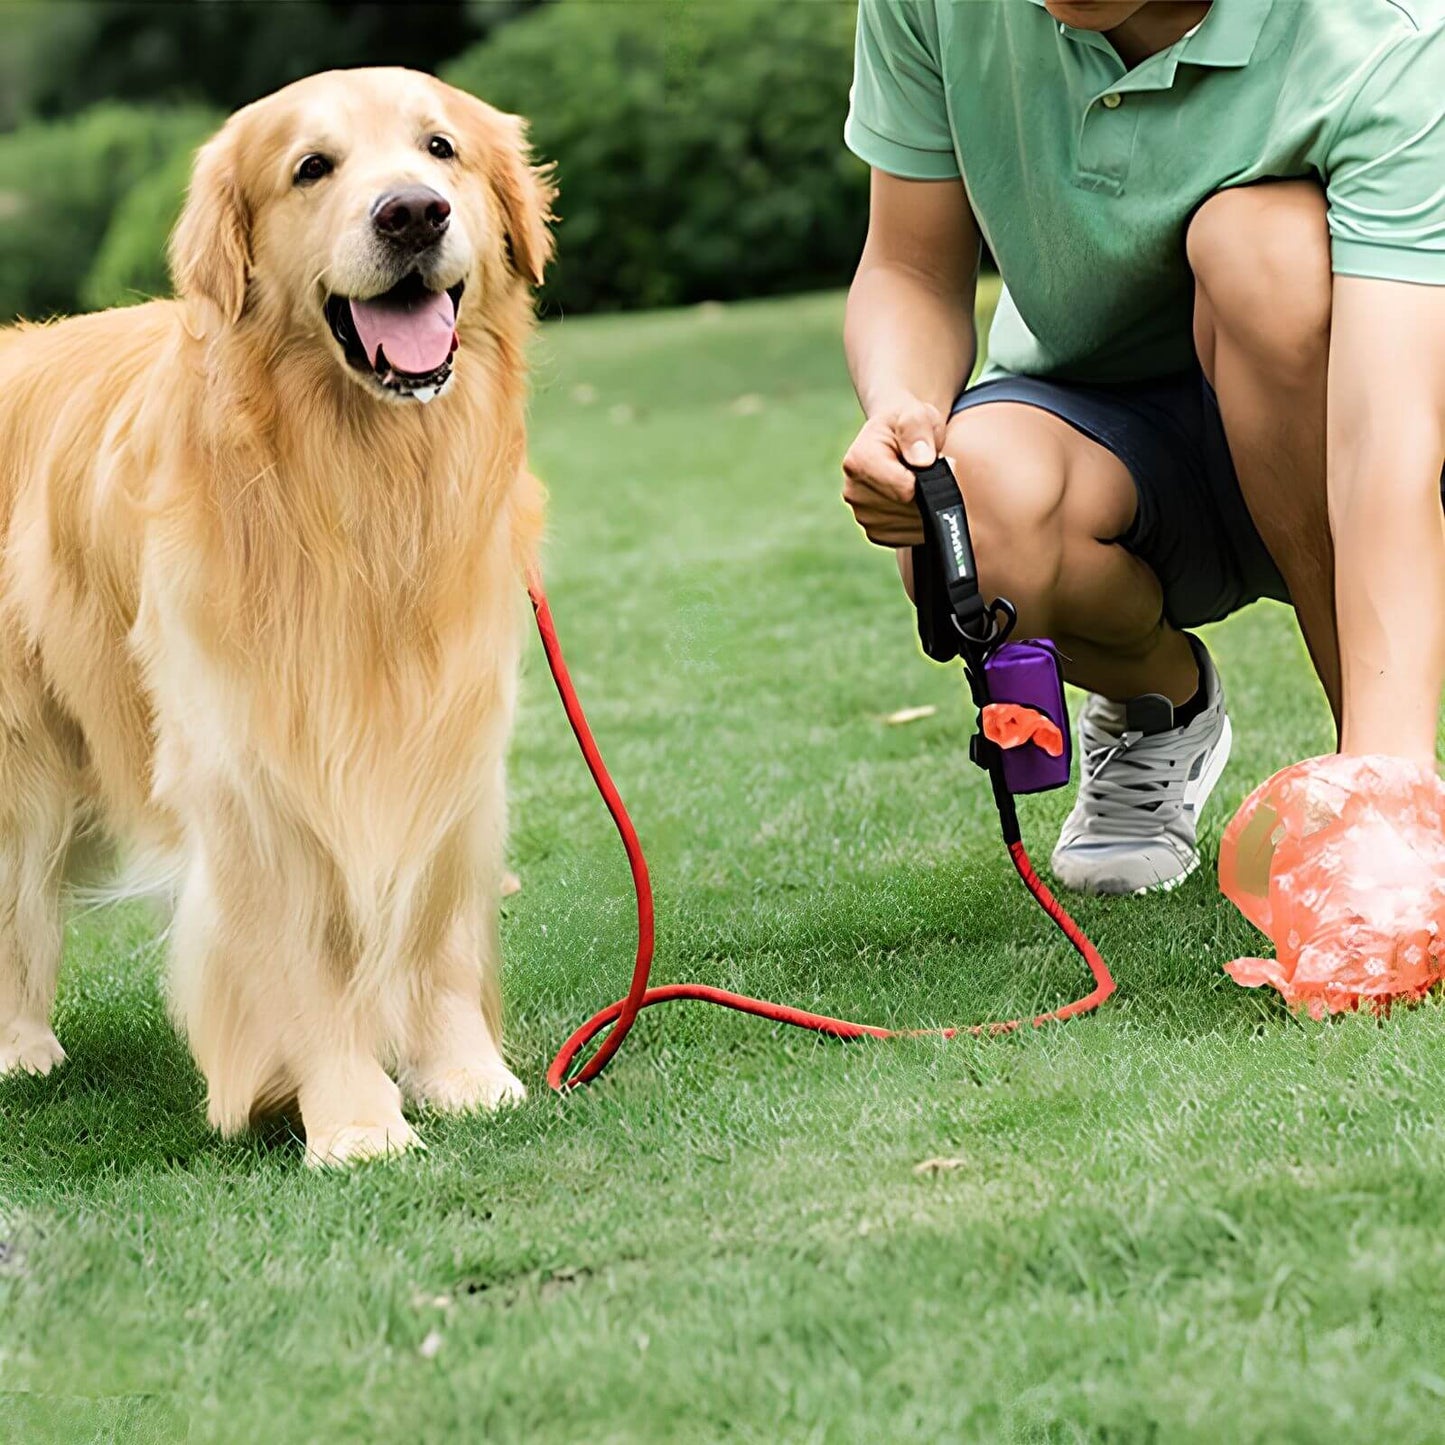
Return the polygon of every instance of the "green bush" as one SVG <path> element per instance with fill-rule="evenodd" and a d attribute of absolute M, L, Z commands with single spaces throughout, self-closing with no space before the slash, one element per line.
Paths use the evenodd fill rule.
<path fill-rule="evenodd" d="M 535 152 L 558 163 L 559 258 L 545 295 L 562 312 L 664 305 L 810 289 L 843 282 L 855 264 L 866 224 L 867 170 L 845 152 L 841 137 L 851 71 L 855 0 L 662 0 L 639 5 L 560 0 L 514 22 L 443 70 L 443 78 L 531 121 Z"/>
<path fill-rule="evenodd" d="M 183 206 L 193 157 L 191 147 L 176 151 L 168 160 L 142 179 L 116 206 L 89 272 L 81 286 L 80 301 L 85 309 L 97 310 L 169 294 L 171 289 L 165 245 Z"/>
<path fill-rule="evenodd" d="M 38 318 L 78 310 L 93 291 L 87 282 L 117 208 L 164 171 L 170 185 L 184 180 L 184 159 L 217 124 L 217 117 L 199 108 L 160 110 L 106 103 L 64 121 L 28 124 L 0 137 L 0 322 L 15 316 Z M 157 259 L 164 245 L 168 223 L 159 227 L 149 243 Z M 150 271 L 142 284 L 154 286 L 150 278 L 159 276 L 164 290 L 164 272 Z"/>
<path fill-rule="evenodd" d="M 199 103 L 229 111 L 306 75 L 327 69 L 386 64 L 430 70 L 540 1 L 536 0 L 275 0 L 0 0 L 0 129 L 28 118 L 51 118 L 74 113 L 103 99 L 149 104 Z"/>

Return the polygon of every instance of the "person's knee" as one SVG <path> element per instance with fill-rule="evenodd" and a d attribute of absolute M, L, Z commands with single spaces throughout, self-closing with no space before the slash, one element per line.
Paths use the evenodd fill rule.
<path fill-rule="evenodd" d="M 1065 460 L 1050 448 L 1015 449 L 992 427 L 951 427 L 945 446 L 964 495 L 979 572 L 980 587 L 986 597 L 1005 596 L 1019 609 L 1022 630 L 1046 633 L 1055 613 L 1066 549 Z"/>
<path fill-rule="evenodd" d="M 1213 377 L 1218 347 L 1223 341 L 1282 386 L 1317 384 L 1328 350 L 1331 315 L 1332 277 L 1325 197 L 1314 181 L 1275 183 L 1223 191 L 1210 198 L 1196 213 L 1187 232 L 1187 255 L 1196 280 L 1196 338 L 1206 371 Z"/>

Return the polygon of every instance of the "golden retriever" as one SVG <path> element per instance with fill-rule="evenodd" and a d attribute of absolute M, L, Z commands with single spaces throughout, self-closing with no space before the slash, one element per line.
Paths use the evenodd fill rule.
<path fill-rule="evenodd" d="M 402 1099 L 446 1111 L 493 1108 L 524 1093 L 501 1056 L 497 916 L 505 820 L 504 767 L 525 613 L 522 580 L 540 538 L 543 498 L 525 466 L 525 354 L 533 323 L 532 291 L 551 255 L 549 178 L 529 165 L 521 122 L 421 73 L 377 68 L 312 76 L 239 111 L 200 152 L 170 252 L 177 299 L 0 333 L 0 991 L 0 1071 L 45 1072 L 65 1057 L 49 1022 L 62 943 L 61 897 L 76 841 L 95 832 L 125 841 L 131 867 L 161 867 L 175 898 L 169 944 L 173 1009 L 207 1082 L 209 1121 L 229 1134 L 268 1110 L 296 1109 L 312 1163 L 345 1162 L 415 1144 Z"/>

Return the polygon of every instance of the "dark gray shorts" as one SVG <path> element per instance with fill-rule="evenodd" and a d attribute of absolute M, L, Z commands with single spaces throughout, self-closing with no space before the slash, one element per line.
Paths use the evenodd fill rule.
<path fill-rule="evenodd" d="M 1134 479 L 1138 501 L 1134 524 L 1117 541 L 1151 567 L 1163 587 L 1166 617 L 1177 627 L 1192 627 L 1220 619 L 1263 597 L 1289 602 L 1287 589 L 1254 525 L 1241 494 L 1213 390 L 1199 369 L 1148 383 L 1101 386 L 1026 377 L 1001 378 L 972 387 L 955 402 L 954 413 L 996 401 L 1029 404 L 1057 416 L 1119 458 Z"/>

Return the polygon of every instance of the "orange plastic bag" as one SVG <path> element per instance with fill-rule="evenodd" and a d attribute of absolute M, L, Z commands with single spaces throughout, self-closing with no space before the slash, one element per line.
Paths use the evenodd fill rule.
<path fill-rule="evenodd" d="M 1062 757 L 1064 742 L 1062 734 L 1056 723 L 1046 715 L 1030 707 L 1012 703 L 988 703 L 983 710 L 983 730 L 987 739 L 1003 749 L 1012 749 L 1028 743 L 1035 744 L 1051 757 Z"/>
<path fill-rule="evenodd" d="M 1394 1000 L 1416 1000 L 1445 974 L 1445 787 L 1434 771 L 1395 757 L 1337 755 L 1306 760 L 1276 774 L 1252 793 L 1227 827 L 1220 848 L 1219 879 L 1224 894 L 1276 944 L 1276 959 L 1242 958 L 1225 967 L 1244 986 L 1273 985 L 1292 1006 L 1303 1006 L 1313 1017 L 1357 1007 L 1362 1000 L 1382 1009 Z"/>

